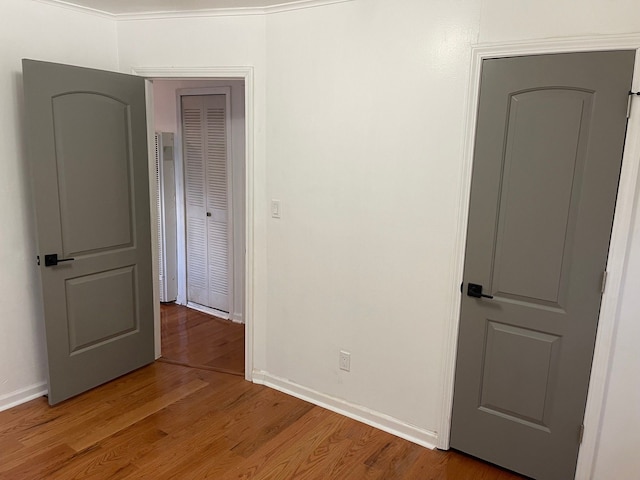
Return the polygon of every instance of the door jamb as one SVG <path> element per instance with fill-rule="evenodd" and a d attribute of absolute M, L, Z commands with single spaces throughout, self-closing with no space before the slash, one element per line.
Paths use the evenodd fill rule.
<path fill-rule="evenodd" d="M 245 349 L 245 380 L 253 381 L 254 335 L 253 307 L 254 301 L 253 281 L 254 275 L 254 244 L 253 240 L 254 220 L 254 70 L 252 66 L 174 67 L 160 67 L 133 67 L 130 73 L 149 79 L 165 79 L 170 80 L 183 79 L 198 80 L 233 79 L 244 80 L 245 84 L 245 244 L 244 291 Z M 160 313 L 158 305 L 155 314 L 156 359 L 160 354 Z M 147 106 L 148 128 L 154 125 L 149 119 L 153 119 L 153 103 L 147 94 Z M 157 272 L 154 272 L 154 293 L 157 289 Z M 147 93 L 151 89 L 147 86 Z"/>
<path fill-rule="evenodd" d="M 156 196 L 158 194 L 156 182 L 151 180 L 156 177 L 155 153 L 155 123 L 153 113 L 154 106 L 153 87 L 152 83 L 149 79 L 145 79 L 145 101 L 147 121 L 147 134 L 149 189 L 150 203 L 152 211 L 150 217 L 152 256 L 153 305 L 154 323 L 154 341 L 155 359 L 159 358 L 161 354 L 161 334 L 159 326 L 160 320 L 159 270 L 159 253 L 160 245 L 157 237 L 158 227 L 158 216 L 155 210 L 156 206 Z"/>
<path fill-rule="evenodd" d="M 460 206 L 452 267 L 454 281 L 450 291 L 450 316 L 446 331 L 441 395 L 442 405 L 437 448 L 449 449 L 458 332 L 460 317 L 460 283 L 463 273 L 473 158 L 482 63 L 483 59 L 531 55 L 628 49 L 637 51 L 632 85 L 634 91 L 640 90 L 640 35 L 619 35 L 578 38 L 574 39 L 553 39 L 534 42 L 521 42 L 506 44 L 485 44 L 472 47 L 469 86 L 465 99 L 466 107 L 463 163 L 461 167 L 459 201 Z M 575 478 L 591 478 L 597 448 L 618 312 L 628 248 L 632 232 L 633 214 L 636 194 L 640 192 L 640 112 L 640 104 L 636 102 L 629 119 L 607 265 L 607 287 L 602 299 L 584 421 L 585 428 L 577 465 Z"/>

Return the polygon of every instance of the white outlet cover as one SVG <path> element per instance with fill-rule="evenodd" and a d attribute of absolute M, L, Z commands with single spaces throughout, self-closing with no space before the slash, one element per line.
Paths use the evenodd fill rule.
<path fill-rule="evenodd" d="M 339 356 L 339 368 L 342 370 L 346 371 L 350 371 L 350 358 L 351 354 L 349 352 L 343 351 L 341 349 Z"/>

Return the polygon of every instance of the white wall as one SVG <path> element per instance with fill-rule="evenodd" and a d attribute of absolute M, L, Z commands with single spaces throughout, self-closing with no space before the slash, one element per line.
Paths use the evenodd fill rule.
<path fill-rule="evenodd" d="M 590 36 L 608 34 L 638 33 L 640 26 L 640 18 L 636 14 L 638 10 L 638 0 L 591 0 L 587 2 L 576 2 L 572 0 L 523 0 L 515 2 L 511 0 L 483 0 L 481 17 L 479 41 L 483 43 L 566 37 Z"/>
<path fill-rule="evenodd" d="M 426 438 L 434 442 L 441 410 L 440 403 L 444 333 L 450 310 L 452 285 L 460 281 L 452 276 L 453 246 L 457 226 L 463 134 L 464 99 L 467 89 L 471 43 L 476 41 L 479 22 L 479 1 L 376 0 L 360 1 L 269 16 L 267 22 L 267 182 L 268 196 L 282 200 L 282 219 L 268 219 L 268 287 L 267 372 L 324 394 L 379 412 L 422 430 Z M 351 352 L 351 373 L 338 369 L 339 349 Z"/>
<path fill-rule="evenodd" d="M 178 136 L 178 110 L 177 95 L 179 90 L 212 87 L 229 87 L 231 91 L 231 130 L 232 180 L 233 240 L 234 244 L 233 257 L 233 269 L 234 273 L 233 284 L 233 301 L 231 305 L 230 318 L 235 321 L 244 323 L 244 298 L 245 214 L 245 93 L 243 80 L 154 80 L 153 85 L 154 111 L 155 131 L 171 132 Z M 179 296 L 178 303 L 186 304 L 186 299 Z M 177 191 L 180 196 L 183 191 L 182 186 L 178 186 Z M 180 275 L 180 281 L 184 286 L 185 280 L 184 275 Z M 184 238 L 184 229 L 178 233 Z M 183 242 L 178 242 L 182 249 L 184 251 Z M 182 155 L 177 150 L 175 156 Z M 176 163 L 177 168 L 183 163 Z M 180 175 L 175 178 L 182 179 Z"/>
<path fill-rule="evenodd" d="M 3 0 L 0 18 L 0 102 L 2 109 L 0 120 L 0 156 L 3 165 L 0 183 L 0 285 L 2 312 L 0 319 L 0 410 L 27 396 L 46 390 L 46 360 L 43 319 L 40 301 L 41 290 L 35 261 L 36 251 L 31 194 L 23 128 L 21 58 L 27 58 L 117 70 L 116 28 L 114 22 L 30 1 L 18 0 Z"/>
<path fill-rule="evenodd" d="M 120 70 L 129 74 L 134 67 L 191 67 L 250 66 L 254 68 L 254 136 L 253 140 L 254 150 L 254 206 L 256 213 L 253 223 L 253 240 L 258 245 L 266 245 L 266 216 L 267 208 L 265 188 L 266 183 L 265 134 L 265 91 L 266 71 L 265 16 L 226 16 L 222 17 L 188 18 L 160 20 L 124 21 L 118 23 L 118 47 L 120 54 Z M 254 362 L 257 368 L 263 368 L 266 363 L 265 344 L 267 320 L 262 312 L 266 312 L 266 248 L 256 248 L 254 262 L 254 277 L 251 281 L 255 294 L 253 307 L 257 316 L 254 326 Z"/>
<path fill-rule="evenodd" d="M 620 302 L 619 318 L 605 406 L 602 419 L 602 426 L 595 463 L 594 479 L 629 479 L 636 478 L 640 469 L 640 459 L 637 451 L 640 444 L 640 319 L 640 301 L 638 295 L 640 288 L 640 209 L 637 204 L 630 253 L 625 275 L 625 284 Z"/>

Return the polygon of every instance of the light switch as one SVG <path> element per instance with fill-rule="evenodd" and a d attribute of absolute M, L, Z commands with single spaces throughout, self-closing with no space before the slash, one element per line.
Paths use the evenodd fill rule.
<path fill-rule="evenodd" d="M 271 213 L 273 218 L 281 218 L 281 201 L 276 199 L 272 199 L 271 204 Z"/>

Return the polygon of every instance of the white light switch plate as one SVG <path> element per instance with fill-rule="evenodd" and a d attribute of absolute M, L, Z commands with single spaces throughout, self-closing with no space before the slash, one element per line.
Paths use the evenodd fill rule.
<path fill-rule="evenodd" d="M 281 201 L 276 199 L 272 199 L 271 204 L 271 216 L 274 218 L 281 218 Z"/>

